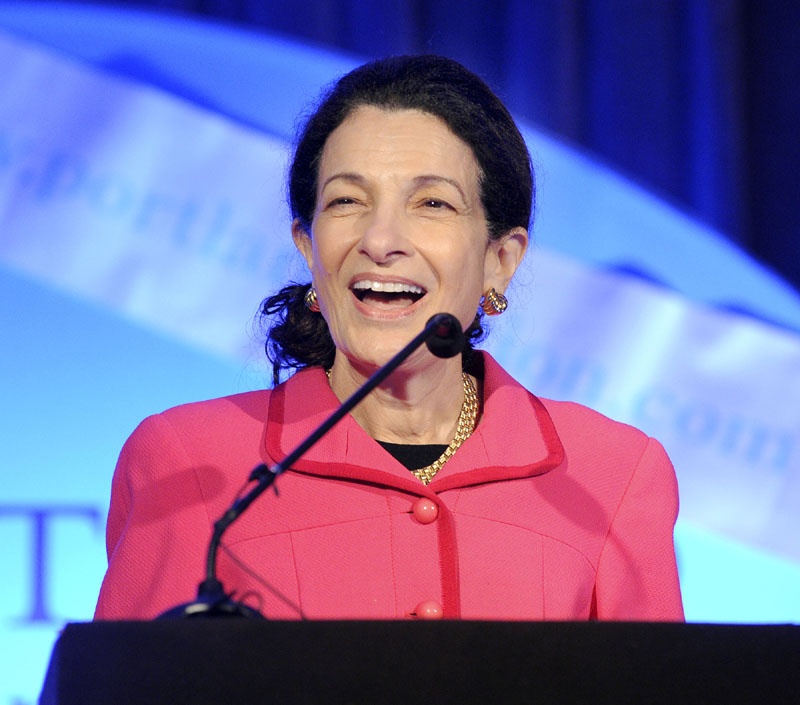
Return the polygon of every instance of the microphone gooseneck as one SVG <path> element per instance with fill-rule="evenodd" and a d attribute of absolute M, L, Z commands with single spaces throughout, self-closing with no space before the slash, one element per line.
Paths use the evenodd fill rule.
<path fill-rule="evenodd" d="M 465 336 L 457 319 L 449 313 L 439 313 L 430 318 L 422 331 L 382 367 L 377 370 L 369 379 L 302 442 L 281 461 L 271 468 L 263 464 L 256 467 L 249 477 L 257 482 L 256 486 L 238 500 L 215 522 L 207 553 L 206 578 L 199 586 L 197 599 L 192 602 L 176 606 L 159 615 L 158 619 L 232 616 L 264 618 L 258 611 L 231 599 L 231 595 L 225 593 L 222 583 L 216 578 L 216 559 L 222 536 L 229 526 L 267 489 L 274 483 L 277 477 L 290 467 L 328 432 L 368 394 L 385 379 L 425 341 L 431 353 L 440 358 L 453 357 L 463 350 L 465 343 Z"/>

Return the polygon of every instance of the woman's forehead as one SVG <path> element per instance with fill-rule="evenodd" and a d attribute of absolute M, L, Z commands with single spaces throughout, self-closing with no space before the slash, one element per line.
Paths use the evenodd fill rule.
<path fill-rule="evenodd" d="M 463 188 L 477 188 L 479 168 L 471 148 L 450 130 L 446 123 L 436 116 L 417 110 L 388 110 L 372 106 L 361 106 L 353 111 L 339 127 L 332 132 L 325 144 L 320 162 L 318 188 L 322 188 L 336 172 L 366 179 L 390 176 L 418 179 L 428 176 L 459 182 Z"/>

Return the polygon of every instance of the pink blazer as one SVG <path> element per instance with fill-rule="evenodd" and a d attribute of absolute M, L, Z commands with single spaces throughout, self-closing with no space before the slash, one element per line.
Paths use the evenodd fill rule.
<path fill-rule="evenodd" d="M 672 535 L 678 504 L 675 473 L 659 442 L 577 404 L 540 400 L 518 384 L 486 353 L 483 415 L 478 428 L 426 488 L 348 417 L 277 482 L 279 496 L 267 491 L 227 533 L 218 573 L 225 586 L 272 618 L 392 619 L 420 615 L 425 607 L 450 618 L 517 620 L 683 620 Z M 107 534 L 109 564 L 95 613 L 98 619 L 147 619 L 176 604 L 192 599 L 201 578 L 211 526 L 240 492 L 253 465 L 280 460 L 338 405 L 321 368 L 301 371 L 274 390 L 253 392 L 177 407 L 144 420 L 124 445 L 114 476 Z"/>

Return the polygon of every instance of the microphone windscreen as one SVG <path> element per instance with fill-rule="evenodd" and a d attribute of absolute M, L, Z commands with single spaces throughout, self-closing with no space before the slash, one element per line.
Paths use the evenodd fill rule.
<path fill-rule="evenodd" d="M 428 324 L 433 326 L 432 334 L 426 339 L 426 345 L 432 354 L 441 358 L 453 357 L 463 351 L 466 343 L 466 338 L 459 322 L 453 315 L 446 313 L 440 313 L 429 319 Z"/>

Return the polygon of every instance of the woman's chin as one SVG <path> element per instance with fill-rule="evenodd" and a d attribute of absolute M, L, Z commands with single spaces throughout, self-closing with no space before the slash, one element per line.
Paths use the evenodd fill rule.
<path fill-rule="evenodd" d="M 436 313 L 425 297 L 403 306 L 376 305 L 368 301 L 363 302 L 353 297 L 353 308 L 348 316 L 340 315 L 331 327 L 339 354 L 343 355 L 351 365 L 368 374 L 387 363 L 417 335 L 423 330 L 428 320 Z M 435 359 L 423 344 L 403 366 L 410 369 L 417 365 L 429 363 Z"/>
<path fill-rule="evenodd" d="M 405 336 L 399 331 L 385 332 L 376 340 L 374 336 L 370 336 L 349 347 L 344 356 L 347 364 L 357 370 L 362 374 L 368 376 L 387 363 L 411 341 L 420 330 L 416 330 Z M 412 369 L 437 360 L 423 344 L 410 355 L 400 368 Z"/>

